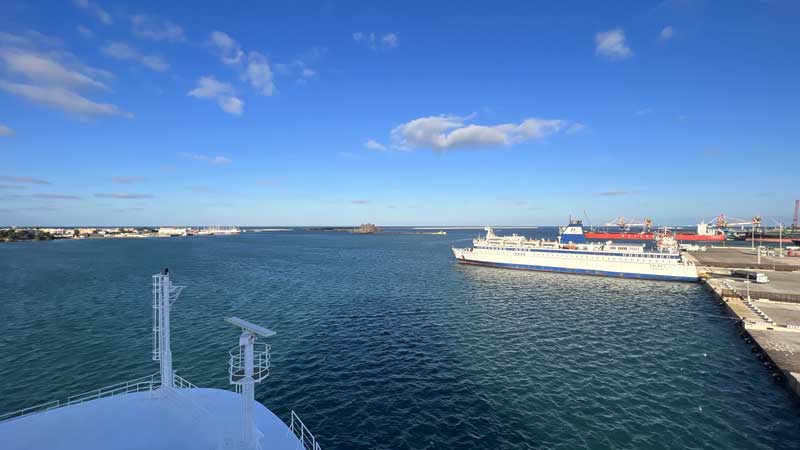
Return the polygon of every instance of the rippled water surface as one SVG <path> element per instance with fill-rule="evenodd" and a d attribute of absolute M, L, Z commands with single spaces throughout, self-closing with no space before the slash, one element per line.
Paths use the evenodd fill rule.
<path fill-rule="evenodd" d="M 172 313 L 174 363 L 178 373 L 199 385 L 227 388 L 227 350 L 237 343 L 238 330 L 222 321 L 234 314 L 274 329 L 271 376 L 257 387 L 257 398 L 285 420 L 294 408 L 328 450 L 367 449 L 499 449 L 522 448 L 563 449 L 799 449 L 800 407 L 782 387 L 772 382 L 712 297 L 701 285 L 600 278 L 455 265 L 449 246 L 464 245 L 476 231 L 454 231 L 445 236 L 388 234 L 360 235 L 292 231 L 223 237 L 65 241 L 0 245 L 0 413 L 152 373 L 158 365 L 151 361 L 151 274 L 170 266 L 174 283 L 188 286 Z"/>

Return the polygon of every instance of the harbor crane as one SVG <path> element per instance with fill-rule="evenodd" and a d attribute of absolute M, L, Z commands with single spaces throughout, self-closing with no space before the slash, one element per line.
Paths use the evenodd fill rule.
<path fill-rule="evenodd" d="M 721 214 L 716 217 L 708 221 L 714 223 L 717 229 L 724 229 L 739 226 L 743 229 L 746 227 L 759 228 L 762 222 L 761 216 L 753 216 L 750 220 L 739 219 L 731 217 L 727 217 L 723 214 Z"/>
<path fill-rule="evenodd" d="M 605 226 L 616 226 L 623 230 L 627 230 L 633 227 L 642 227 L 646 230 L 650 229 L 652 225 L 652 220 L 648 218 L 640 219 L 628 219 L 622 216 L 621 216 L 611 221 L 606 223 L 605 222 Z"/>

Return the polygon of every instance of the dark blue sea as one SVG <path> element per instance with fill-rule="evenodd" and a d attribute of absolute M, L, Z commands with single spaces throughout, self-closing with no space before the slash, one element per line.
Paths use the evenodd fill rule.
<path fill-rule="evenodd" d="M 446 236 L 392 233 L 365 235 L 294 230 L 229 236 L 152 239 L 102 239 L 0 244 L 0 413 L 154 373 L 159 365 L 151 360 L 151 275 L 169 266 L 175 283 L 188 286 L 172 312 L 172 346 L 176 371 L 195 384 L 228 389 L 227 351 L 237 344 L 238 330 L 222 320 L 235 315 L 274 329 L 271 376 L 256 387 L 257 399 L 287 421 L 293 408 L 318 438 L 324 450 L 397 449 L 800 449 L 800 404 L 772 379 L 740 338 L 738 329 L 703 285 L 587 277 L 456 265 L 449 247 L 467 244 L 479 230 L 450 230 Z M 528 235 L 552 234 L 553 229 L 516 231 Z"/>

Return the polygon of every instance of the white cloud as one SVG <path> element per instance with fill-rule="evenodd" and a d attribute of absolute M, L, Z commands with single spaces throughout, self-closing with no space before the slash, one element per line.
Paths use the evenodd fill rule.
<path fill-rule="evenodd" d="M 0 79 L 0 89 L 25 98 L 31 101 L 65 111 L 89 116 L 94 115 L 120 116 L 132 118 L 132 114 L 122 111 L 116 105 L 95 102 L 84 97 L 72 91 L 60 87 L 50 86 L 43 86 L 19 83 L 11 83 Z"/>
<path fill-rule="evenodd" d="M 88 0 L 73 0 L 73 3 L 77 6 L 87 11 L 91 14 L 95 16 L 99 21 L 105 25 L 111 25 L 113 22 L 111 15 L 95 3 Z"/>
<path fill-rule="evenodd" d="M 544 138 L 563 129 L 567 125 L 565 121 L 557 119 L 548 119 L 528 118 L 517 124 L 513 123 L 488 126 L 471 124 L 466 123 L 472 117 L 442 116 L 430 116 L 413 120 L 394 128 L 391 132 L 392 145 L 396 148 L 406 150 L 421 148 L 429 148 L 443 151 L 456 149 L 493 147 L 514 145 L 525 141 Z"/>
<path fill-rule="evenodd" d="M 9 127 L 4 125 L 0 124 L 0 136 L 11 136 L 15 135 L 15 131 Z"/>
<path fill-rule="evenodd" d="M 202 161 L 217 165 L 223 165 L 228 164 L 232 162 L 232 160 L 226 157 L 220 156 L 210 156 L 185 152 L 181 152 L 177 155 L 183 158 L 199 161 Z"/>
<path fill-rule="evenodd" d="M 112 42 L 101 49 L 105 54 L 119 60 L 125 60 L 137 62 L 154 71 L 164 71 L 168 69 L 169 65 L 162 57 L 154 55 L 145 55 L 140 53 L 135 49 L 129 45 L 121 42 Z"/>
<path fill-rule="evenodd" d="M 145 180 L 145 178 L 140 176 L 116 176 L 112 178 L 113 183 L 124 184 L 131 184 L 141 182 Z"/>
<path fill-rule="evenodd" d="M 372 150 L 377 150 L 382 151 L 386 150 L 386 146 L 374 140 L 370 139 L 371 140 L 367 140 L 364 144 L 365 147 Z"/>
<path fill-rule="evenodd" d="M 221 97 L 218 101 L 219 106 L 224 111 L 228 113 L 237 115 L 241 115 L 243 111 L 244 102 L 238 98 L 234 97 L 227 96 L 225 97 Z"/>
<path fill-rule="evenodd" d="M 85 38 L 90 39 L 94 37 L 94 32 L 92 31 L 88 28 L 82 25 L 78 25 L 77 28 L 79 34 Z"/>
<path fill-rule="evenodd" d="M 126 199 L 149 199 L 156 198 L 151 194 L 126 193 L 95 193 L 94 196 L 100 198 Z"/>
<path fill-rule="evenodd" d="M 566 129 L 565 134 L 569 135 L 589 133 L 590 129 L 584 123 L 575 122 L 570 125 Z"/>
<path fill-rule="evenodd" d="M 93 115 L 102 115 L 132 117 L 132 115 L 111 104 L 98 102 L 88 98 L 80 92 L 86 90 L 94 90 L 111 91 L 104 81 L 113 79 L 114 75 L 105 70 L 98 69 L 85 65 L 78 58 L 62 49 L 63 43 L 58 39 L 51 38 L 30 29 L 23 36 L 0 31 L 0 68 L 4 69 L 4 79 L 0 79 L 0 89 L 33 102 L 71 113 L 88 116 Z"/>
<path fill-rule="evenodd" d="M 649 107 L 646 107 L 635 112 L 634 115 L 638 116 L 642 116 L 650 114 L 654 111 L 653 108 Z"/>
<path fill-rule="evenodd" d="M 366 46 L 374 50 L 378 48 L 379 46 L 383 48 L 393 48 L 398 46 L 399 39 L 396 33 L 386 33 L 380 36 L 373 33 L 356 32 L 352 33 L 352 37 L 355 42 Z"/>
<path fill-rule="evenodd" d="M 248 61 L 244 77 L 262 95 L 270 96 L 274 94 L 275 88 L 272 72 L 266 58 L 258 52 L 250 52 L 248 56 Z"/>
<path fill-rule="evenodd" d="M 228 83 L 218 81 L 212 76 L 207 76 L 199 78 L 197 87 L 190 91 L 187 95 L 202 99 L 216 99 L 221 109 L 226 112 L 232 114 L 241 115 L 243 111 L 243 101 L 234 96 L 234 88 Z"/>
<path fill-rule="evenodd" d="M 94 88 L 108 90 L 107 86 L 74 69 L 67 68 L 59 62 L 46 56 L 31 52 L 0 48 L 0 59 L 5 63 L 5 67 L 10 71 L 24 76 L 30 80 L 38 83 L 76 88 Z"/>
<path fill-rule="evenodd" d="M 398 44 L 398 38 L 396 34 L 394 33 L 386 33 L 388 34 L 384 34 L 381 38 L 381 41 L 384 46 L 390 48 L 396 47 Z"/>
<path fill-rule="evenodd" d="M 218 81 L 212 76 L 208 76 L 199 78 L 197 87 L 189 92 L 188 95 L 198 98 L 209 99 L 214 99 L 224 94 L 229 94 L 233 93 L 233 88 L 230 84 Z"/>
<path fill-rule="evenodd" d="M 674 35 L 674 30 L 672 26 L 667 26 L 661 30 L 660 34 L 660 38 L 662 41 L 666 41 L 671 39 Z"/>
<path fill-rule="evenodd" d="M 157 41 L 166 40 L 174 42 L 179 42 L 185 40 L 183 29 L 173 22 L 150 15 L 144 14 L 135 14 L 130 16 L 131 25 L 133 34 L 141 37 Z"/>
<path fill-rule="evenodd" d="M 213 31 L 210 36 L 210 43 L 220 51 L 221 58 L 224 63 L 230 65 L 240 64 L 243 60 L 244 54 L 239 45 L 231 36 L 221 31 Z"/>
<path fill-rule="evenodd" d="M 627 45 L 625 41 L 625 34 L 622 29 L 619 28 L 608 31 L 597 33 L 595 37 L 596 49 L 596 55 L 604 57 L 613 60 L 621 60 L 630 57 L 633 53 Z"/>
<path fill-rule="evenodd" d="M 12 176 L 0 175 L 0 181 L 12 182 L 13 183 L 34 184 L 43 185 L 47 185 L 51 184 L 49 181 L 41 179 L 31 177 L 23 176 Z"/>

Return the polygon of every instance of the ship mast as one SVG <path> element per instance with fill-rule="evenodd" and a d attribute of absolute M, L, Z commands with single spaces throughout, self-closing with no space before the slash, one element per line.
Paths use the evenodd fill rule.
<path fill-rule="evenodd" d="M 160 361 L 161 388 L 174 389 L 174 378 L 173 374 L 170 329 L 170 314 L 171 306 L 178 298 L 185 286 L 173 286 L 169 276 L 169 269 L 165 269 L 162 274 L 153 275 L 153 361 Z"/>

